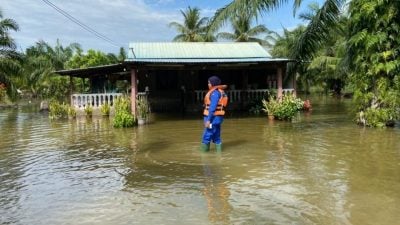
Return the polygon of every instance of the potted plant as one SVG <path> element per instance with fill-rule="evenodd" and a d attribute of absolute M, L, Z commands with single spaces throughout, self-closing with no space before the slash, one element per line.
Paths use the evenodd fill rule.
<path fill-rule="evenodd" d="M 272 97 L 270 97 L 268 101 L 264 99 L 262 101 L 262 110 L 267 113 L 269 119 L 272 120 L 274 119 L 274 115 L 276 111 L 278 108 L 279 104 L 277 100 Z"/>
<path fill-rule="evenodd" d="M 150 112 L 150 107 L 148 102 L 147 99 L 143 98 L 139 98 L 137 102 L 138 121 L 138 125 L 142 125 L 146 123 L 148 116 Z"/>

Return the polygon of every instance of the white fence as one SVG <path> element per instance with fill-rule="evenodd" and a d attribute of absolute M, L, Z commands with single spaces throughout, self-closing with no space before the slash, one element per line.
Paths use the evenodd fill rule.
<path fill-rule="evenodd" d="M 106 103 L 107 103 L 111 106 L 113 106 L 115 101 L 117 97 L 122 96 L 122 93 L 99 93 L 95 94 L 75 94 L 71 95 L 71 105 L 77 108 L 83 109 L 84 108 L 88 105 L 94 108 L 97 108 Z"/>

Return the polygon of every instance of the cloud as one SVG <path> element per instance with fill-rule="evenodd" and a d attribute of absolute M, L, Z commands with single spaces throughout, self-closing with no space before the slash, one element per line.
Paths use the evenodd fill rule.
<path fill-rule="evenodd" d="M 129 42 L 136 41 L 170 41 L 175 35 L 175 31 L 168 27 L 168 22 L 181 20 L 179 10 L 172 9 L 168 10 L 158 10 L 148 4 L 142 0 L 88 0 L 84 1 L 78 0 L 72 0 L 68 1 L 60 0 L 49 0 L 55 5 L 63 10 L 84 24 L 122 46 L 127 47 Z M 75 41 L 80 43 L 84 49 L 88 49 L 92 48 L 108 52 L 118 52 L 119 48 L 112 45 L 106 41 L 102 40 L 73 22 L 42 1 L 20 0 L 5 0 L 1 7 L 5 18 L 11 18 L 17 21 L 20 26 L 20 31 L 11 34 L 23 49 L 32 45 L 39 40 L 43 40 L 48 42 L 53 45 L 58 37 L 65 46 Z M 161 0 L 160 2 L 171 1 L 169 0 Z"/>

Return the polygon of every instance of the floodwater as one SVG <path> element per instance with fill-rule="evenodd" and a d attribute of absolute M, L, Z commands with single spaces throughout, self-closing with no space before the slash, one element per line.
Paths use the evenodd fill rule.
<path fill-rule="evenodd" d="M 113 129 L 110 120 L 101 118 L 49 121 L 46 115 L 26 109 L 4 109 L 0 111 L 0 224 L 24 224 L 28 225 L 45 224 L 98 224 L 167 224 L 335 224 L 386 225 L 400 224 L 400 127 L 385 129 L 375 129 L 359 127 L 353 123 L 347 113 L 351 108 L 351 101 L 326 98 L 312 98 L 313 110 L 310 114 L 301 113 L 291 122 L 268 121 L 265 116 L 247 117 L 233 114 L 225 120 L 222 130 L 224 149 L 221 154 L 216 154 L 214 145 L 209 153 L 201 153 L 198 148 L 202 131 L 202 117 L 184 117 L 155 114 L 154 122 L 144 126 L 127 129 Z"/>

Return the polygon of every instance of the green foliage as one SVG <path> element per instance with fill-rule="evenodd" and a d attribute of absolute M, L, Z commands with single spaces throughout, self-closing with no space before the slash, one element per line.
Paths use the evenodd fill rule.
<path fill-rule="evenodd" d="M 296 113 L 297 112 L 303 107 L 303 103 L 302 101 L 297 99 L 291 95 L 285 95 L 282 100 L 279 104 L 275 112 L 274 116 L 279 120 L 292 120 Z M 301 101 L 301 105 L 300 103 Z"/>
<path fill-rule="evenodd" d="M 376 127 L 384 127 L 388 125 L 392 122 L 393 122 L 396 117 L 398 117 L 398 116 L 395 111 L 394 111 L 390 109 L 383 108 L 385 109 L 374 109 L 370 108 L 365 111 L 364 117 L 365 121 L 365 122 L 367 126 Z"/>
<path fill-rule="evenodd" d="M 14 80 L 20 73 L 20 54 L 16 50 L 16 44 L 14 40 L 10 35 L 10 31 L 18 31 L 19 27 L 15 20 L 7 18 L 3 18 L 3 14 L 0 8 L 0 83 L 3 83 L 7 88 L 5 89 L 9 100 L 16 100 L 18 96 L 17 95 L 17 89 L 14 84 Z"/>
<path fill-rule="evenodd" d="M 122 111 L 129 112 L 130 114 L 131 110 L 131 105 L 129 97 L 123 96 L 115 99 L 114 104 L 115 109 L 116 113 Z"/>
<path fill-rule="evenodd" d="M 21 76 L 19 80 L 15 81 L 15 83 L 18 87 L 26 92 L 29 92 L 34 98 L 39 97 L 44 99 L 49 98 L 56 99 L 60 101 L 65 100 L 65 98 L 69 92 L 69 77 L 62 77 L 55 75 L 52 71 L 65 69 L 65 62 L 72 56 L 74 52 L 80 49 L 79 44 L 74 43 L 65 47 L 60 44 L 58 39 L 56 44 L 54 47 L 43 41 L 39 41 L 33 46 L 27 48 L 23 57 Z"/>
<path fill-rule="evenodd" d="M 399 118 L 400 98 L 400 88 L 399 84 L 400 68 L 400 53 L 399 49 L 400 43 L 398 36 L 400 28 L 400 1 L 373 1 L 361 0 L 359 1 L 352 1 L 349 8 L 350 12 L 350 38 L 348 41 L 348 47 L 349 67 L 352 71 L 349 80 L 354 91 L 354 102 L 355 108 L 359 111 L 355 113 L 365 112 L 363 124 L 374 127 L 384 126 L 392 121 Z"/>
<path fill-rule="evenodd" d="M 135 119 L 133 115 L 129 113 L 125 112 L 117 112 L 115 115 L 113 122 L 113 126 L 116 128 L 129 127 L 133 127 L 135 124 Z"/>
<path fill-rule="evenodd" d="M 69 107 L 67 104 L 62 103 L 62 104 L 55 100 L 51 100 L 49 104 L 49 118 L 53 120 L 55 119 L 66 118 L 68 117 Z"/>
<path fill-rule="evenodd" d="M 82 68 L 86 68 L 95 66 L 106 65 L 119 62 L 118 61 L 118 57 L 112 54 L 108 55 L 100 51 L 95 51 L 97 50 L 89 49 L 86 55 L 81 52 L 83 51 L 79 51 L 74 55 L 72 57 L 67 63 L 66 61 L 66 67 L 70 69 Z"/>
<path fill-rule="evenodd" d="M 148 116 L 150 112 L 150 106 L 147 99 L 142 97 L 137 99 L 137 103 L 138 117 L 142 119 L 146 119 Z"/>
<path fill-rule="evenodd" d="M 69 95 L 70 89 L 69 78 L 64 76 L 58 76 L 54 74 L 51 74 L 47 81 L 44 83 L 42 83 L 43 87 L 40 91 L 39 95 L 43 98 L 52 98 L 56 99 L 60 101 L 65 101 L 68 97 L 69 99 L 68 93 Z"/>
<path fill-rule="evenodd" d="M 275 116 L 277 110 L 279 106 L 279 102 L 273 97 L 271 96 L 268 100 L 268 101 L 264 99 L 262 101 L 262 110 L 267 113 L 267 115 Z"/>
<path fill-rule="evenodd" d="M 100 106 L 100 110 L 103 116 L 109 116 L 110 114 L 110 108 L 111 108 L 109 104 L 108 103 L 104 103 L 104 104 Z"/>
<path fill-rule="evenodd" d="M 117 128 L 126 127 L 131 127 L 135 125 L 135 117 L 131 114 L 130 101 L 128 97 L 119 97 L 115 100 L 114 104 L 115 110 L 115 116 L 113 122 L 113 126 Z"/>
<path fill-rule="evenodd" d="M 302 26 L 299 26 L 293 30 L 289 31 L 289 30 L 284 28 L 283 33 L 282 35 L 277 34 L 276 36 L 277 36 L 274 41 L 275 43 L 272 49 L 271 50 L 271 55 L 274 57 L 280 58 L 278 57 L 286 58 L 290 57 L 291 53 L 292 55 L 291 50 L 294 49 L 296 42 L 304 32 L 306 28 L 306 27 Z"/>
<path fill-rule="evenodd" d="M 0 103 L 5 101 L 6 93 L 6 88 L 4 84 L 2 83 L 0 83 Z"/>
<path fill-rule="evenodd" d="M 69 106 L 68 109 L 68 116 L 71 118 L 75 118 L 77 114 L 76 110 L 73 106 Z"/>
<path fill-rule="evenodd" d="M 206 17 L 200 18 L 200 9 L 196 7 L 194 8 L 189 7 L 184 11 L 181 10 L 181 13 L 184 18 L 183 24 L 176 22 L 171 22 L 168 26 L 175 28 L 179 33 L 172 41 L 188 42 L 192 42 L 211 41 L 214 39 L 210 33 L 207 34 L 207 28 L 208 18 Z"/>
<path fill-rule="evenodd" d="M 265 44 L 265 41 L 257 37 L 261 34 L 264 34 L 270 32 L 264 25 L 258 25 L 254 27 L 251 27 L 253 20 L 256 16 L 251 12 L 247 10 L 242 11 L 237 13 L 236 16 L 231 17 L 231 23 L 234 30 L 234 33 L 225 32 L 221 32 L 217 34 L 217 38 L 220 38 L 238 42 L 257 42 L 261 44 Z"/>
<path fill-rule="evenodd" d="M 93 113 L 93 107 L 90 105 L 86 105 L 84 109 L 84 111 L 87 117 L 92 117 Z"/>
<path fill-rule="evenodd" d="M 291 120 L 299 110 L 303 109 L 304 102 L 302 100 L 291 95 L 287 95 L 283 96 L 282 101 L 279 101 L 273 97 L 270 97 L 268 101 L 264 100 L 262 101 L 263 103 L 263 111 L 267 113 L 269 115 L 273 115 L 276 119 L 281 120 Z"/>

